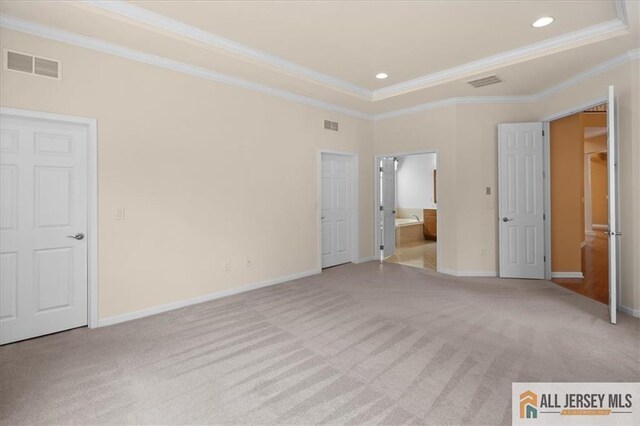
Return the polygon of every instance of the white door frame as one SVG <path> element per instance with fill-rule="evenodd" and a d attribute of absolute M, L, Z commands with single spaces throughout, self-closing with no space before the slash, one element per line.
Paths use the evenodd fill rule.
<path fill-rule="evenodd" d="M 550 115 L 542 119 L 544 132 L 543 140 L 544 154 L 544 165 L 543 167 L 545 176 L 544 183 L 545 225 L 545 254 L 546 258 L 545 269 L 545 279 L 550 281 L 552 266 L 551 239 L 551 211 L 550 207 L 551 199 L 551 186 L 550 165 L 551 161 L 550 154 L 550 122 L 568 116 L 581 112 L 587 109 L 607 102 L 607 96 L 602 96 Z"/>
<path fill-rule="evenodd" d="M 318 271 L 322 272 L 322 236 L 321 223 L 322 169 L 322 158 L 323 154 L 327 154 L 343 156 L 350 158 L 351 164 L 351 210 L 351 242 L 351 257 L 350 261 L 353 263 L 359 263 L 359 173 L 358 169 L 359 159 L 359 153 L 323 149 L 319 149 L 317 155 L 317 199 L 316 203 L 317 223 L 318 253 Z"/>
<path fill-rule="evenodd" d="M 96 119 L 20 109 L 1 107 L 0 115 L 18 118 L 36 119 L 85 126 L 87 130 L 87 175 L 87 184 L 88 192 L 87 196 L 88 208 L 88 230 L 87 234 L 88 274 L 87 280 L 88 314 L 87 323 L 89 328 L 98 328 L 98 235 L 97 158 L 97 123 Z"/>
<path fill-rule="evenodd" d="M 374 230 L 374 252 L 378 255 L 374 257 L 382 262 L 383 260 L 379 249 L 381 242 L 379 217 L 380 213 L 379 207 L 381 202 L 380 197 L 380 183 L 379 168 L 380 160 L 384 157 L 398 157 L 425 154 L 436 154 L 436 171 L 440 170 L 440 163 L 438 149 L 427 149 L 425 150 L 413 151 L 374 155 L 373 177 L 374 181 L 374 199 L 373 212 L 374 222 L 373 226 Z M 436 241 L 436 271 L 441 273 L 441 246 L 440 241 Z M 441 240 L 441 226 L 438 217 L 440 214 L 438 207 L 436 215 L 436 231 L 438 240 Z M 436 193 L 440 195 L 440 180 L 436 179 Z"/>

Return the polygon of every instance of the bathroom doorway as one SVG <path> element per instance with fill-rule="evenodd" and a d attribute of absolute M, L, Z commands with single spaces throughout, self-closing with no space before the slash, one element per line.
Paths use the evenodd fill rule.
<path fill-rule="evenodd" d="M 438 197 L 437 172 L 437 153 L 433 152 L 416 153 L 379 157 L 380 183 L 379 199 L 381 202 L 379 212 L 381 257 L 385 262 L 394 263 L 435 271 L 437 270 L 437 201 Z"/>

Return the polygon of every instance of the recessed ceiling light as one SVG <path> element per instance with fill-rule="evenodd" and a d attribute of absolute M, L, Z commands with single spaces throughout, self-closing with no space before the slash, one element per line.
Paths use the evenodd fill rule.
<path fill-rule="evenodd" d="M 388 74 L 384 73 L 378 73 L 377 75 L 376 73 L 376 78 L 379 79 L 386 79 L 388 76 Z"/>
<path fill-rule="evenodd" d="M 542 17 L 538 19 L 532 24 L 533 27 L 538 28 L 544 27 L 550 24 L 554 21 L 554 18 L 550 17 Z"/>

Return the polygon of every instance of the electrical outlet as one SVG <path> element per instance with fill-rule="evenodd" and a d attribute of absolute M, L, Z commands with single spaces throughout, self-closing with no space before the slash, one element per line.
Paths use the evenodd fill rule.
<path fill-rule="evenodd" d="M 252 258 L 248 257 L 247 259 L 246 257 L 245 266 L 248 268 L 252 266 L 253 264 Z"/>
<path fill-rule="evenodd" d="M 125 210 L 123 207 L 121 208 L 116 209 L 115 219 L 118 220 L 124 220 L 125 218 Z"/>
<path fill-rule="evenodd" d="M 230 272 L 231 270 L 231 266 L 230 261 L 226 261 L 223 265 L 223 268 L 224 272 Z"/>

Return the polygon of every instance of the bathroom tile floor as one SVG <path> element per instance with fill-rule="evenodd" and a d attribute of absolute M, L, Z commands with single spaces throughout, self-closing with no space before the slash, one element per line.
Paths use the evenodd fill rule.
<path fill-rule="evenodd" d="M 387 259 L 388 262 L 400 264 L 435 271 L 436 269 L 436 241 L 428 241 L 424 241 L 410 242 L 396 247 L 396 254 Z"/>

